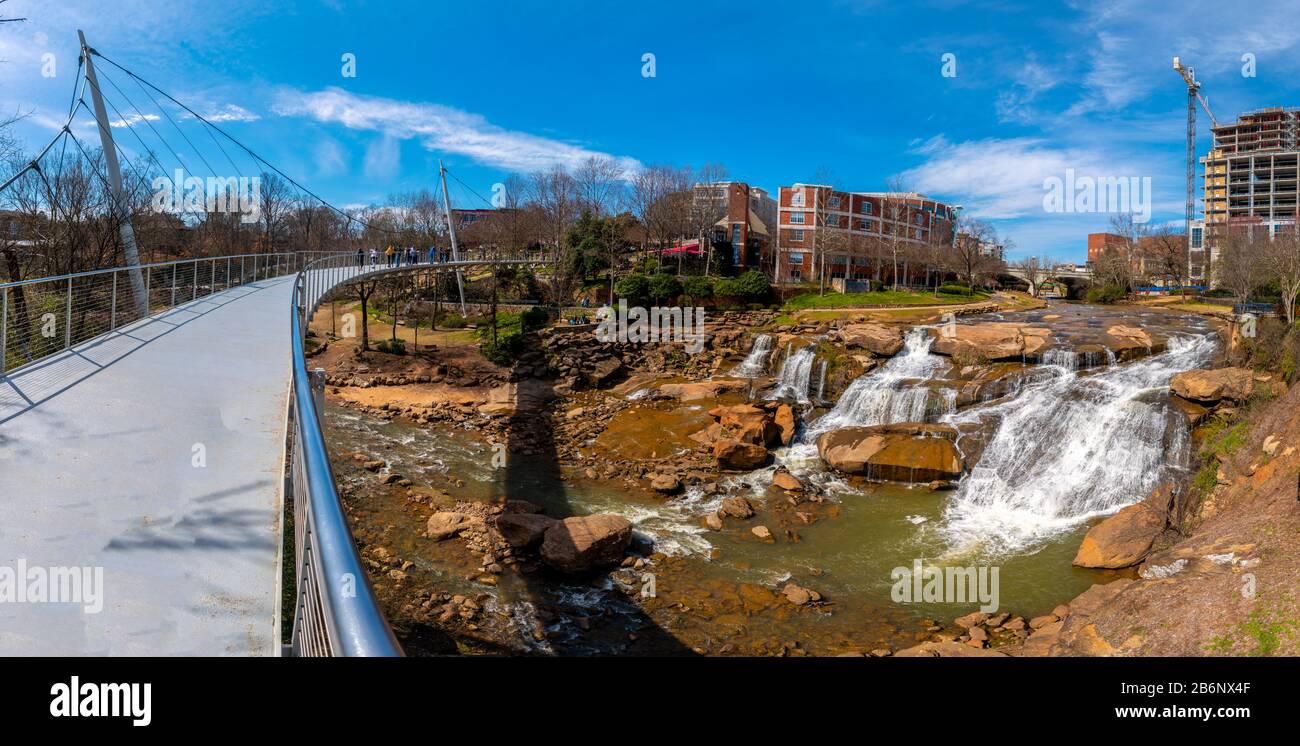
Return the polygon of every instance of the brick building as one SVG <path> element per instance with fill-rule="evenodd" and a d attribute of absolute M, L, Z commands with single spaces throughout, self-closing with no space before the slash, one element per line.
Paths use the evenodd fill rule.
<path fill-rule="evenodd" d="M 708 217 L 719 216 L 713 226 L 709 237 L 716 251 L 729 251 L 732 266 L 741 271 L 752 268 L 771 268 L 774 243 L 769 226 L 775 226 L 777 214 L 776 201 L 763 189 L 741 182 L 728 181 L 695 185 L 693 195 L 694 209 L 703 211 Z"/>

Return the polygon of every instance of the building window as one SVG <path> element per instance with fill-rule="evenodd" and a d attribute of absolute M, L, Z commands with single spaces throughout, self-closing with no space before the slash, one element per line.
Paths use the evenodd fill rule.
<path fill-rule="evenodd" d="M 840 198 L 837 196 L 831 196 L 828 201 L 828 205 L 830 209 L 838 209 L 840 206 Z"/>
<path fill-rule="evenodd" d="M 804 260 L 804 252 L 789 252 L 788 257 L 789 263 L 794 264 L 803 264 Z"/>
<path fill-rule="evenodd" d="M 1195 227 L 1192 228 L 1191 243 L 1192 248 L 1202 248 L 1202 228 Z"/>
<path fill-rule="evenodd" d="M 797 281 L 801 279 L 801 271 L 797 269 L 791 269 L 789 272 L 789 276 L 791 280 Z"/>
<path fill-rule="evenodd" d="M 798 242 L 802 242 L 804 239 L 804 230 L 800 229 L 792 230 L 792 240 Z"/>
<path fill-rule="evenodd" d="M 825 227 L 832 228 L 840 228 L 840 223 L 838 217 L 831 216 L 827 216 L 825 220 Z"/>
<path fill-rule="evenodd" d="M 859 230 L 865 231 L 869 231 L 869 222 L 866 220 L 859 220 L 858 223 Z"/>
<path fill-rule="evenodd" d="M 873 204 L 868 201 L 864 201 L 861 205 L 861 213 L 869 215 L 873 213 Z"/>
<path fill-rule="evenodd" d="M 789 224 L 798 224 L 800 225 L 805 224 L 805 214 L 801 212 L 794 212 L 789 214 Z"/>
<path fill-rule="evenodd" d="M 803 190 L 797 190 L 792 194 L 791 204 L 794 206 L 805 206 L 805 201 Z"/>

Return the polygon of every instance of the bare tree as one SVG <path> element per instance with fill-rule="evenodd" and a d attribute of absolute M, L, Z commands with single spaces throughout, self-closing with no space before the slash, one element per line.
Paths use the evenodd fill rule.
<path fill-rule="evenodd" d="M 690 212 L 689 186 L 691 181 L 686 170 L 666 165 L 651 165 L 634 174 L 631 181 L 629 196 L 633 211 L 641 221 L 645 229 L 648 243 L 663 248 L 674 238 L 682 235 L 688 228 Z"/>
<path fill-rule="evenodd" d="M 260 177 L 259 221 L 263 231 L 262 242 L 266 252 L 274 252 L 285 217 L 291 209 L 294 197 L 290 185 L 277 174 L 263 172 Z"/>
<path fill-rule="evenodd" d="M 710 238 L 714 226 L 728 214 L 729 191 L 719 186 L 727 177 L 726 167 L 716 163 L 708 163 L 699 169 L 695 176 L 689 220 L 691 234 L 698 240 L 700 249 L 705 255 L 705 275 L 710 274 L 713 248 Z M 718 194 L 719 188 L 723 190 L 721 195 Z"/>
<path fill-rule="evenodd" d="M 1233 226 L 1222 234 L 1218 272 L 1218 276 L 1223 285 L 1232 291 L 1238 303 L 1244 303 L 1248 301 L 1254 289 L 1260 282 L 1263 277 L 1262 257 L 1268 236 L 1260 236 L 1253 225 Z"/>
<path fill-rule="evenodd" d="M 1278 232 L 1264 250 L 1262 260 L 1263 267 L 1267 275 L 1278 283 L 1284 314 L 1289 324 L 1294 324 L 1296 320 L 1295 306 L 1297 297 L 1300 293 L 1300 226 L 1293 225 L 1288 228 Z"/>
<path fill-rule="evenodd" d="M 1034 297 L 1038 296 L 1042 281 L 1045 277 L 1048 267 L 1036 256 L 1030 256 L 1013 263 L 1013 267 L 1018 270 L 1029 284 L 1031 293 Z"/>
<path fill-rule="evenodd" d="M 1146 259 L 1150 261 L 1151 266 L 1150 271 L 1171 286 L 1176 286 L 1185 291 L 1189 272 L 1189 251 L 1185 234 L 1165 225 L 1153 230 L 1143 243 L 1142 251 Z"/>
<path fill-rule="evenodd" d="M 533 200 L 539 211 L 542 239 L 552 247 L 551 275 L 548 289 L 558 314 L 571 296 L 576 277 L 573 265 L 573 248 L 565 241 L 567 231 L 577 217 L 580 203 L 576 182 L 561 166 L 557 165 L 548 170 L 535 172 L 530 176 L 530 189 Z"/>
<path fill-rule="evenodd" d="M 574 171 L 573 176 L 580 210 L 587 210 L 599 218 L 617 212 L 623 200 L 625 170 L 616 159 L 602 155 L 593 155 L 584 160 Z"/>

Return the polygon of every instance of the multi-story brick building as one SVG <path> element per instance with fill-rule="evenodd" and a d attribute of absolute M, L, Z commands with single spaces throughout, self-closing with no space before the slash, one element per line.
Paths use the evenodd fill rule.
<path fill-rule="evenodd" d="M 731 263 L 738 270 L 772 267 L 773 242 L 769 226 L 775 226 L 777 214 L 776 201 L 763 189 L 741 182 L 729 181 L 695 185 L 693 195 L 694 207 L 710 217 L 718 216 L 709 237 L 716 250 L 730 250 Z"/>
<path fill-rule="evenodd" d="M 1213 144 L 1209 153 L 1202 157 L 1204 198 L 1203 220 L 1193 223 L 1189 240 L 1189 273 L 1194 282 L 1205 282 L 1218 260 L 1220 238 L 1227 230 L 1265 231 L 1270 238 L 1280 230 L 1294 225 L 1297 219 L 1300 178 L 1300 110 L 1278 107 L 1242 114 L 1235 122 L 1213 128 Z"/>
<path fill-rule="evenodd" d="M 879 261 L 880 245 L 897 241 L 909 247 L 932 245 L 952 245 L 956 213 L 954 207 L 913 192 L 846 192 L 827 185 L 796 184 L 780 187 L 778 201 L 779 213 L 775 280 L 779 282 L 795 282 L 817 278 L 822 271 L 817 265 L 818 257 L 824 257 L 826 279 L 866 277 L 871 270 L 872 257 Z"/>

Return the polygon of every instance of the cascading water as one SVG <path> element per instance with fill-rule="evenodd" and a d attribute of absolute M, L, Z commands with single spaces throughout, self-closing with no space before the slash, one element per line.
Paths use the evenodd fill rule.
<path fill-rule="evenodd" d="M 769 395 L 769 399 L 778 399 L 788 397 L 793 398 L 800 403 L 806 403 L 810 400 L 808 395 L 815 354 L 813 345 L 807 345 L 788 355 L 783 363 L 777 381 L 777 385 L 773 392 Z"/>
<path fill-rule="evenodd" d="M 1171 337 L 1167 352 L 1127 365 L 1081 374 L 1064 365 L 1054 364 L 1056 375 L 1029 383 L 1015 399 L 975 408 L 944 418 L 949 424 L 978 423 L 994 416 L 995 424 L 977 464 L 959 486 L 947 510 L 942 533 L 953 548 L 980 547 L 997 553 L 1021 551 L 1092 516 L 1106 514 L 1144 497 L 1186 457 L 1186 424 L 1169 416 L 1167 385 L 1175 373 L 1207 364 L 1216 347 L 1212 336 L 1196 337 Z"/>
<path fill-rule="evenodd" d="M 757 334 L 754 339 L 750 351 L 745 359 L 733 369 L 731 375 L 735 377 L 746 378 L 760 377 L 766 374 L 767 361 L 772 351 L 774 339 L 768 334 Z"/>
<path fill-rule="evenodd" d="M 927 327 L 917 327 L 907 331 L 904 349 L 879 368 L 859 377 L 847 388 L 833 408 L 809 427 L 804 440 L 810 441 L 823 432 L 843 427 L 926 421 L 927 417 L 952 411 L 955 407 L 956 390 L 937 391 L 930 386 L 917 383 L 934 378 L 948 367 L 947 359 L 929 353 L 933 339 Z"/>

